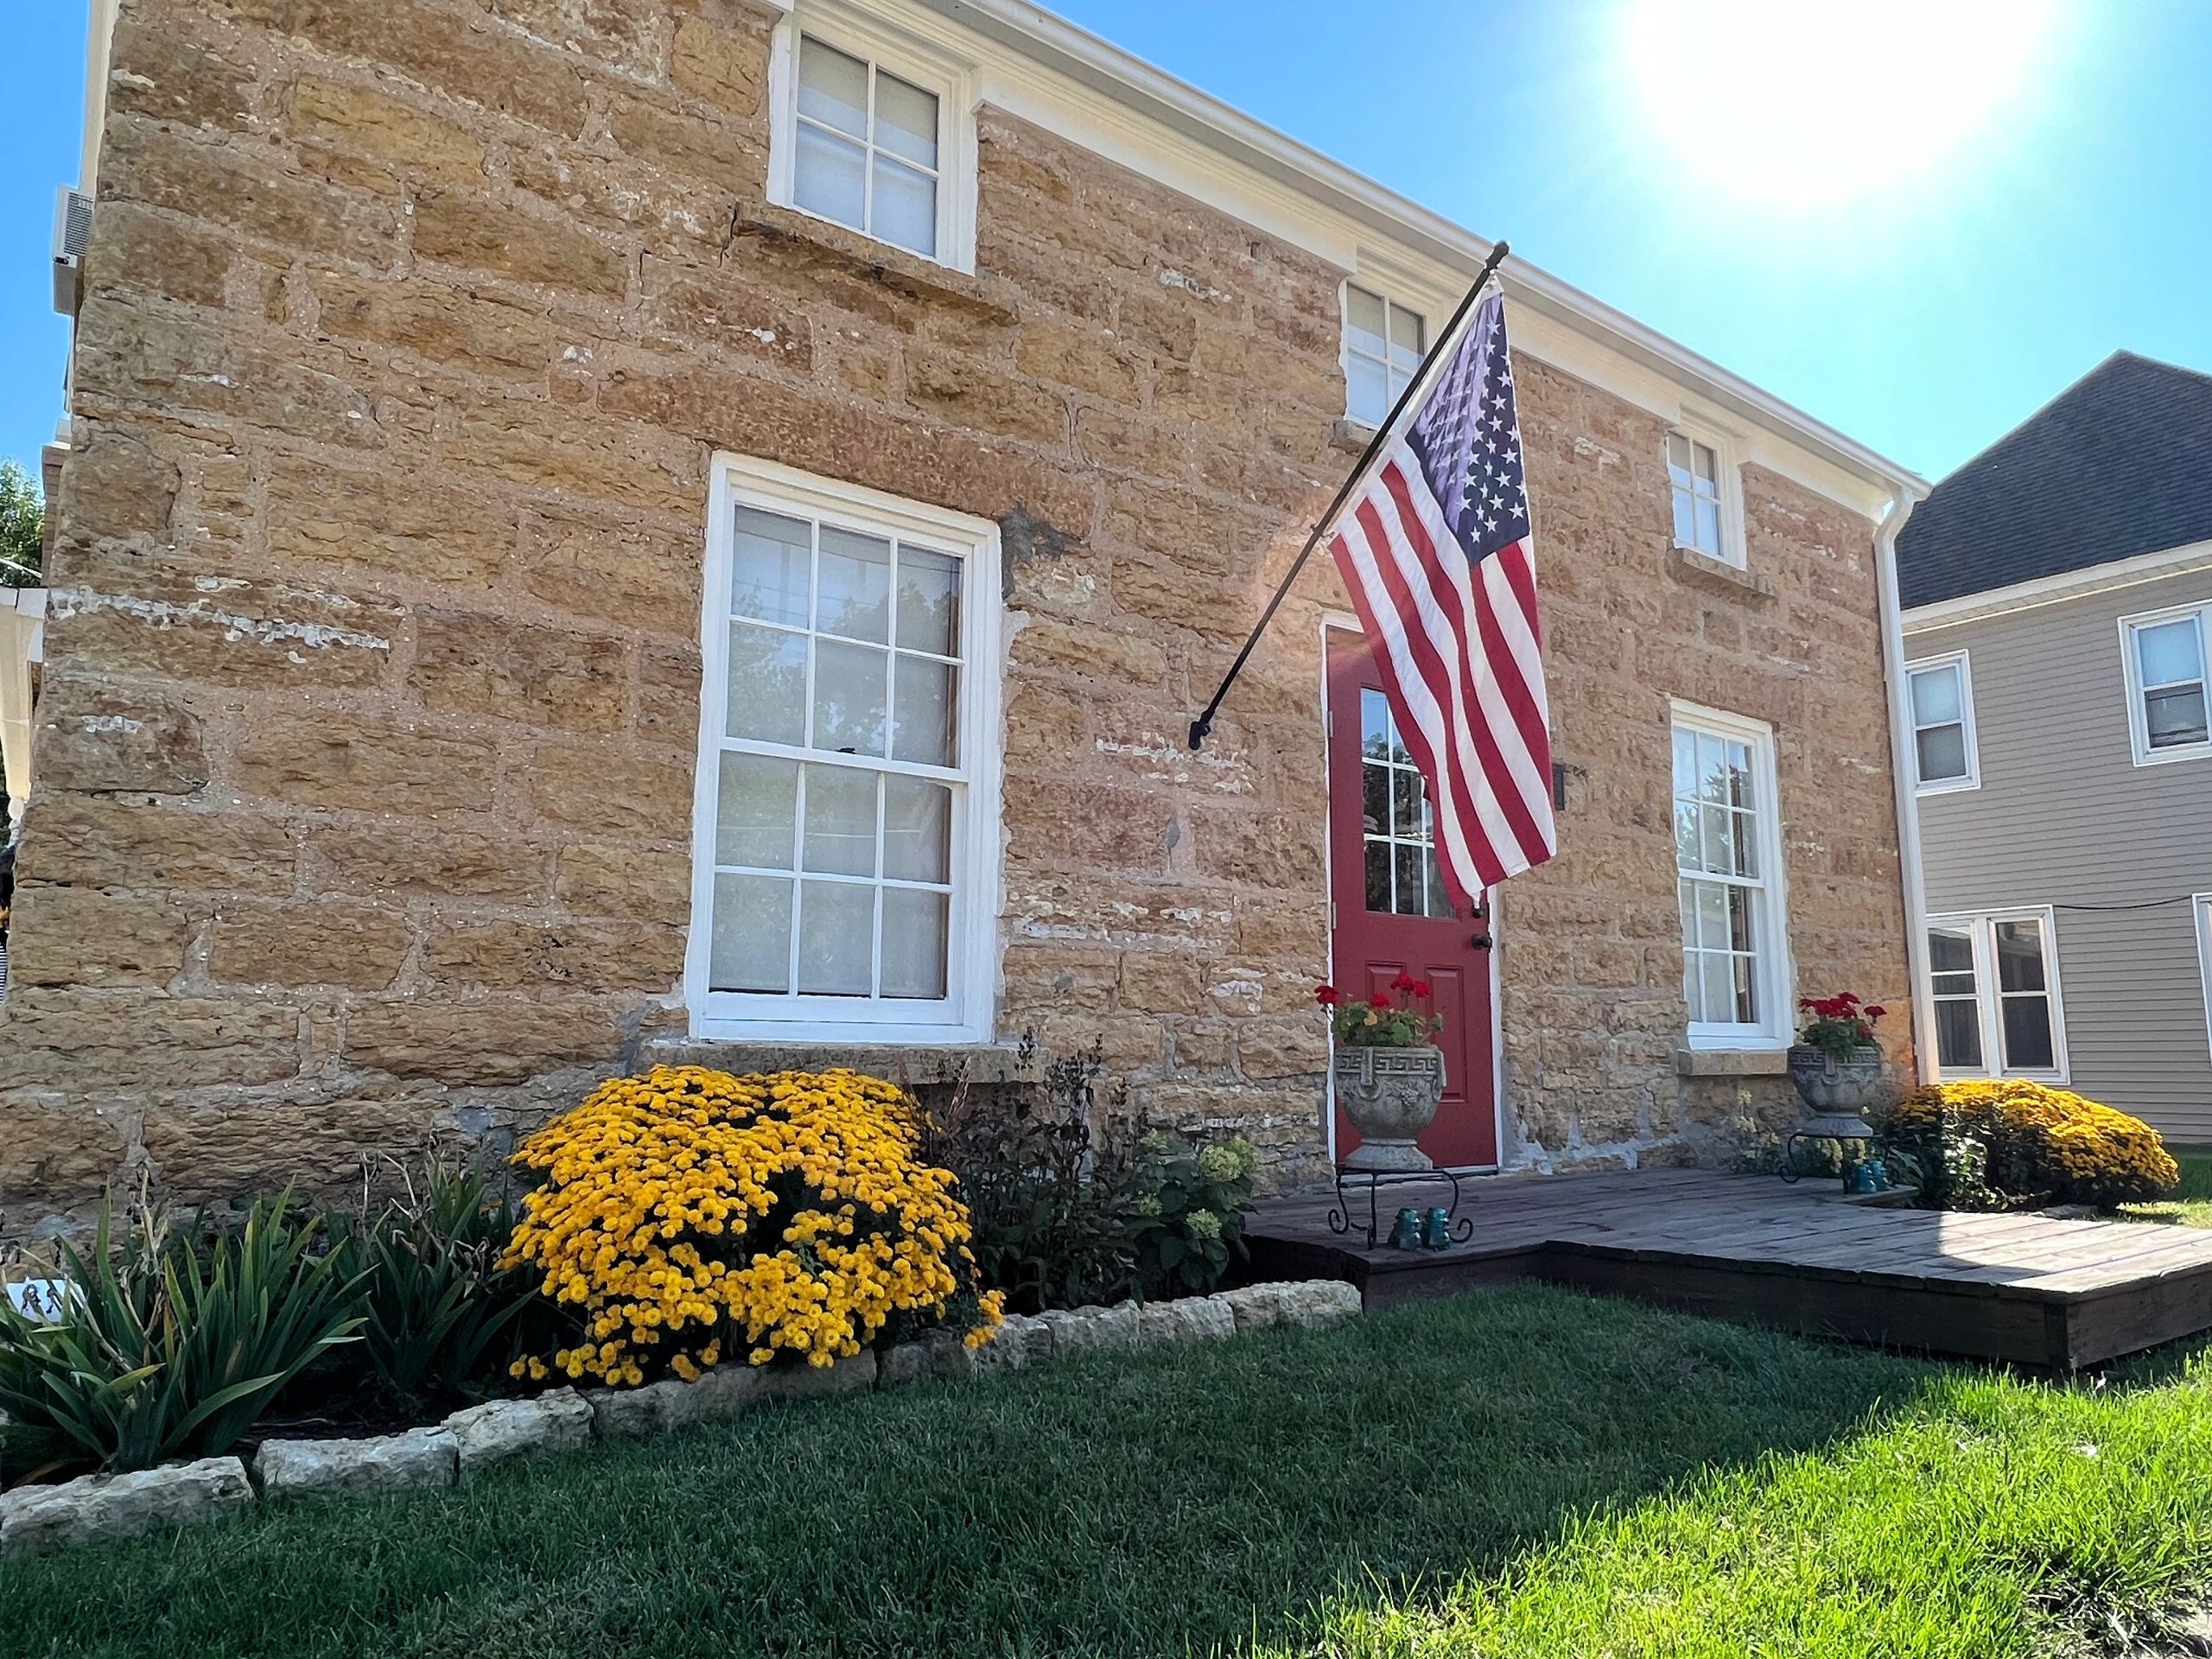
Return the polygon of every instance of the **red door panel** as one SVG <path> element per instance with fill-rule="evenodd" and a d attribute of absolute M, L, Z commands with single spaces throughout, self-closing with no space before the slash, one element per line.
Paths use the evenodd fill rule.
<path fill-rule="evenodd" d="M 1370 652 L 1358 633 L 1332 628 L 1328 636 L 1330 830 L 1332 908 L 1332 979 L 1350 995 L 1381 995 L 1402 972 L 1430 982 L 1444 1026 L 1438 1040 L 1444 1052 L 1447 1086 L 1436 1118 L 1419 1144 L 1439 1165 L 1485 1166 L 1497 1163 L 1491 985 L 1488 950 L 1474 942 L 1490 934 L 1487 918 L 1454 915 L 1436 870 L 1425 786 L 1413 760 L 1398 741 Z M 1340 1112 L 1335 1124 L 1338 1158 L 1357 1145 L 1357 1137 Z"/>

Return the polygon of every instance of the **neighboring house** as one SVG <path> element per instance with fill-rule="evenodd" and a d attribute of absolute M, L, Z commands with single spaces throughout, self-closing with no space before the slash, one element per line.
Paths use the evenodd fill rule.
<path fill-rule="evenodd" d="M 1899 572 L 1910 656 L 1936 1058 L 1943 1077 L 2016 1076 L 2059 1083 L 2150 1121 L 2175 1141 L 2212 1144 L 2212 730 L 2208 730 L 2208 649 L 2212 647 L 2212 378 L 2120 352 L 1939 485 L 1898 537 Z"/>
<path fill-rule="evenodd" d="M 1166 1123 L 1242 1129 L 1279 1183 L 1323 1173 L 1332 1143 L 1317 981 L 1425 973 L 1449 1014 L 1452 1089 L 1431 1145 L 1453 1163 L 1546 1167 L 1711 1151 L 1747 1103 L 1778 1111 L 1795 995 L 1847 987 L 1903 1007 L 1910 975 L 1889 698 L 1901 697 L 1880 520 L 1920 483 L 1897 467 L 1527 264 L 1504 267 L 1548 647 L 1562 850 L 1479 914 L 1451 918 L 1429 875 L 1423 810 L 1334 572 L 1315 561 L 1198 754 L 1183 734 L 1309 525 L 1487 251 L 1470 234 L 1020 0 L 806 0 L 795 13 L 738 1 L 135 0 L 115 25 L 99 134 L 34 779 L 0 1066 L 0 1180 L 11 1217 L 79 1211 L 106 1180 L 144 1170 L 185 1199 L 292 1180 L 330 1185 L 435 1127 L 490 1135 L 537 1119 L 611 1071 L 678 1054 L 747 1065 L 851 1058 L 900 1077 L 995 1078 L 1096 1046 L 1114 1092 Z"/>

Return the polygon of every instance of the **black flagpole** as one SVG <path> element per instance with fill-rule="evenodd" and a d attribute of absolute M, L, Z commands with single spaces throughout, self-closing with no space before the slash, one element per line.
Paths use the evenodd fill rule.
<path fill-rule="evenodd" d="M 1314 524 L 1302 549 L 1286 574 L 1205 710 L 1189 726 L 1188 747 L 1198 751 L 1211 731 L 1217 712 L 1315 547 L 1390 435 L 1439 353 L 1455 338 L 1460 324 L 1510 250 L 1503 239 L 1495 244 L 1474 282 L 1458 305 L 1430 352 L 1391 408 L 1330 505 Z"/>

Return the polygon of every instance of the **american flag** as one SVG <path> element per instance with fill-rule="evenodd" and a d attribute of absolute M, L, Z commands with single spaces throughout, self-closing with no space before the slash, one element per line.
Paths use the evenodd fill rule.
<path fill-rule="evenodd" d="M 1390 435 L 1325 537 L 1366 630 L 1400 733 L 1430 785 L 1440 866 L 1456 901 L 1471 906 L 1487 887 L 1549 858 L 1556 849 L 1548 717 L 1525 477 L 1501 296 L 1485 296 L 1402 429 Z"/>

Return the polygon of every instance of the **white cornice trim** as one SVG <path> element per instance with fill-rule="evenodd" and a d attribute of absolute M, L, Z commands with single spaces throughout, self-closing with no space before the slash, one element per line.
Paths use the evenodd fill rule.
<path fill-rule="evenodd" d="M 1992 616 L 2053 604 L 2212 568 L 2212 539 L 1932 602 L 1904 612 L 1904 631 L 1917 633 Z"/>
<path fill-rule="evenodd" d="M 1353 270 L 1361 234 L 1382 240 L 1377 254 L 1407 257 L 1439 266 L 1442 286 L 1470 281 L 1491 245 L 1446 219 L 1027 0 L 913 0 L 915 3 L 1017 54 L 1073 87 L 1091 92 L 1084 129 L 1070 136 Z M 1902 488 L 1924 495 L 1929 486 L 1916 474 L 1525 260 L 1511 257 L 1501 270 L 1508 298 L 1738 417 L 1785 438 L 1858 486 L 1840 491 L 1815 470 L 1778 463 L 1779 469 L 1864 512 L 1876 511 Z M 1007 86 L 986 72 L 986 99 L 1065 133 L 1066 112 L 1034 86 Z M 1109 107 L 1104 132 L 1148 153 L 1141 159 L 1096 143 L 1101 101 Z M 1172 171 L 1159 165 L 1161 131 L 1180 140 Z M 1553 360 L 1553 353 L 1530 340 L 1536 354 Z"/>

